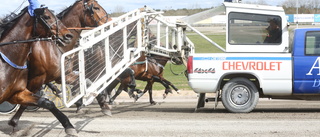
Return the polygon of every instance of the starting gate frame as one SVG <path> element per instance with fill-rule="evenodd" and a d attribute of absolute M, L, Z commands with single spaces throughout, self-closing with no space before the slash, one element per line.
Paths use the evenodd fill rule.
<path fill-rule="evenodd" d="M 166 22 L 160 12 L 157 12 L 148 7 L 144 7 L 127 13 L 105 24 L 81 34 L 81 38 L 79 41 L 79 46 L 76 48 L 63 54 L 61 60 L 61 72 L 62 94 L 63 102 L 66 107 L 69 107 L 82 98 L 84 106 L 91 104 L 95 97 L 101 92 L 114 80 L 128 67 L 136 61 L 140 57 L 141 51 L 168 57 L 179 57 L 185 60 L 187 55 L 194 52 L 194 45 L 186 36 L 185 32 L 187 25 L 183 24 Z M 93 50 L 99 41 L 103 43 L 103 53 L 105 61 L 97 63 L 103 65 L 103 70 L 99 72 L 99 76 L 89 82 L 88 81 L 88 76 L 86 76 L 87 71 L 85 66 L 88 64 L 86 58 L 86 52 L 89 50 Z M 120 61 L 115 64 L 111 64 L 112 55 L 110 55 L 110 37 L 116 33 L 120 34 L 118 39 L 122 42 L 121 44 L 122 48 L 117 49 L 116 52 L 121 52 L 122 57 Z M 76 76 L 76 81 L 77 85 L 72 85 L 73 92 L 75 94 L 70 101 L 67 96 L 66 85 L 71 83 L 67 81 L 67 79 L 70 67 L 68 63 L 72 58 L 76 58 L 77 64 L 71 68 L 78 68 L 72 71 Z M 157 22 L 153 24 L 156 29 L 156 45 L 150 38 L 149 29 L 152 24 L 151 22 Z M 129 36 L 132 31 L 135 31 L 134 40 L 134 46 L 129 46 L 130 41 Z M 130 27 L 133 23 L 136 29 L 132 30 L 132 26 Z"/>

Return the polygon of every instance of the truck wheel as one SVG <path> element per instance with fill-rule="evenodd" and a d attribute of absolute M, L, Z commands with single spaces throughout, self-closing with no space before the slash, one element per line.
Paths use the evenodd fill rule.
<path fill-rule="evenodd" d="M 249 80 L 245 78 L 233 78 L 225 84 L 222 90 L 221 99 L 222 97 L 222 102 L 224 106 L 229 112 L 238 113 L 247 113 L 252 111 L 258 103 L 259 95 L 258 91 L 255 85 Z"/>

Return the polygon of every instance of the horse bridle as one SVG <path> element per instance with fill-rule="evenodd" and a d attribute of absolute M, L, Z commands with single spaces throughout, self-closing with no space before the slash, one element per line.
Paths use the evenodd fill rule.
<path fill-rule="evenodd" d="M 35 17 L 36 15 L 35 19 L 34 17 L 35 21 L 33 29 L 33 36 L 36 36 L 36 32 L 35 30 L 37 26 L 38 20 L 39 18 L 41 22 L 47 29 L 49 29 L 52 35 L 52 39 L 56 41 L 62 42 L 59 37 L 58 35 L 59 35 L 58 18 L 55 16 L 54 15 L 55 20 L 56 21 L 50 24 L 45 20 L 46 16 L 44 16 L 45 9 L 46 7 L 42 8 L 39 8 L 34 10 L 35 12 Z M 51 30 L 53 25 L 56 25 L 56 33 L 54 36 L 54 34 Z"/>
<path fill-rule="evenodd" d="M 53 37 L 41 38 L 36 38 L 25 40 L 19 40 L 15 41 L 7 42 L 0 43 L 0 46 L 12 44 L 25 43 L 40 41 L 48 41 L 60 39 L 58 36 L 59 33 L 57 32 L 59 31 L 58 26 L 58 20 L 55 16 L 56 21 L 53 23 L 49 25 L 45 20 L 43 15 L 43 11 L 39 11 L 36 9 L 35 11 L 36 15 L 34 23 L 33 32 L 33 36 L 36 36 L 36 31 L 35 31 L 38 18 L 40 19 L 42 23 L 46 26 L 46 28 L 50 30 L 51 34 L 53 34 L 53 32 L 51 30 L 53 24 L 56 23 L 57 27 L 56 26 L 57 30 L 56 29 L 57 33 L 57 34 L 52 36 L 54 37 L 52 38 Z M 42 9 L 40 10 L 45 10 L 43 9 Z"/>
<path fill-rule="evenodd" d="M 89 12 L 90 13 L 90 17 L 94 20 L 96 26 L 98 26 L 98 24 L 103 18 L 104 20 L 105 16 L 108 21 L 108 15 L 107 14 L 99 19 L 100 20 L 96 20 L 94 17 L 94 13 L 93 9 L 94 5 L 92 3 L 89 7 L 88 3 L 83 1 L 83 5 L 85 10 L 84 14 L 84 19 L 86 19 L 86 13 L 85 12 Z M 83 21 L 86 22 L 86 20 Z"/>

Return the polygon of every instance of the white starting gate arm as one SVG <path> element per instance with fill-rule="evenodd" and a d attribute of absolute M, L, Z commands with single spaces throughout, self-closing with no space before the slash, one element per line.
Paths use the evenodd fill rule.
<path fill-rule="evenodd" d="M 181 25 L 165 21 L 161 13 L 153 10 L 151 8 L 145 7 L 127 13 L 109 22 L 82 34 L 79 42 L 79 46 L 68 52 L 64 53 L 61 59 L 62 81 L 63 102 L 66 107 L 69 107 L 83 97 L 83 105 L 89 105 L 100 92 L 101 92 L 127 68 L 139 58 L 141 51 L 168 57 L 177 57 L 186 60 L 188 54 L 194 52 L 194 48 L 193 44 L 186 36 L 185 32 L 187 25 Z"/>
<path fill-rule="evenodd" d="M 81 34 L 80 45 L 76 48 L 68 52 L 64 53 L 61 59 L 62 69 L 62 83 L 63 101 L 66 107 L 69 107 L 82 97 L 84 105 L 90 104 L 97 95 L 101 92 L 114 80 L 131 64 L 138 58 L 140 57 L 140 51 L 143 50 L 142 43 L 142 39 L 141 20 L 144 16 L 145 12 L 141 12 L 141 9 L 132 11 L 94 29 Z M 67 86 L 71 87 L 71 91 L 67 91 Z"/>
<path fill-rule="evenodd" d="M 180 58 L 185 58 L 186 54 L 194 53 L 194 44 L 187 38 L 185 33 L 187 26 L 188 25 L 172 22 L 170 22 L 166 21 L 164 16 L 158 12 L 155 11 L 150 8 L 146 8 L 147 13 L 145 19 L 146 19 L 148 24 L 146 25 L 148 28 L 149 34 L 148 38 L 150 39 L 147 41 L 149 47 L 147 48 L 149 53 L 155 54 L 171 58 L 175 57 Z M 188 53 L 185 52 L 187 51 Z"/>

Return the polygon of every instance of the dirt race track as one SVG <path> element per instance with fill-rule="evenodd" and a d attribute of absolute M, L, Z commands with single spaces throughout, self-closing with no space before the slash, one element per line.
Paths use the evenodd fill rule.
<path fill-rule="evenodd" d="M 148 103 L 148 95 L 145 95 L 142 99 L 135 103 L 126 96 L 121 96 L 117 99 L 118 105 L 113 107 L 113 116 L 109 117 L 102 114 L 98 105 L 92 104 L 84 108 L 85 114 L 79 114 L 75 113 L 75 108 L 64 108 L 62 110 L 71 120 L 78 132 L 79 137 L 111 136 L 115 137 L 142 136 L 172 136 L 176 137 L 215 136 L 244 136 L 248 137 L 253 136 L 295 136 L 299 137 L 304 136 L 320 136 L 320 101 L 301 101 L 275 100 L 261 99 L 254 111 L 250 113 L 240 114 L 228 113 L 220 102 L 217 109 L 213 110 L 213 102 L 207 103 L 205 107 L 200 109 L 195 113 L 194 109 L 196 105 L 196 95 L 187 96 L 181 95 L 169 96 L 163 101 L 159 95 L 154 98 L 160 104 L 152 106 Z M 18 126 L 15 133 L 10 135 L 12 128 L 7 125 L 8 119 L 14 114 L 0 115 L 0 137 L 12 136 L 53 137 L 65 137 L 66 135 L 60 123 L 46 110 L 41 109 L 35 112 L 28 112 L 24 113 Z"/>

